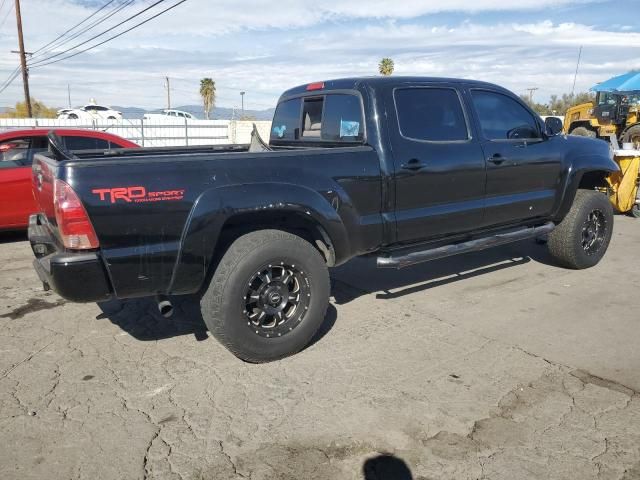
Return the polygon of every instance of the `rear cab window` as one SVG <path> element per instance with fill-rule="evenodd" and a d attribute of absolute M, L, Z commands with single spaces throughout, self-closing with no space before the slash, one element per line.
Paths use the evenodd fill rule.
<path fill-rule="evenodd" d="M 349 93 L 328 93 L 324 94 L 298 97 L 285 100 L 279 103 L 274 116 L 270 138 L 270 143 L 274 145 L 299 144 L 307 142 L 336 144 L 347 143 L 362 143 L 364 139 L 364 125 L 361 100 L 358 95 Z"/>

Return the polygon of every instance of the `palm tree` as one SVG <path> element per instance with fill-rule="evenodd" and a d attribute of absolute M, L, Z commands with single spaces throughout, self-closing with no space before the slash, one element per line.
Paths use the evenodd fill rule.
<path fill-rule="evenodd" d="M 206 118 L 208 121 L 210 112 L 213 108 L 215 104 L 215 97 L 216 91 L 215 82 L 211 78 L 207 77 L 202 79 L 200 83 L 200 94 L 203 100 L 204 109 Z"/>
<path fill-rule="evenodd" d="M 385 57 L 386 58 L 382 58 L 379 64 L 379 71 L 381 75 L 388 76 L 392 74 L 394 70 L 394 62 L 391 58 Z"/>

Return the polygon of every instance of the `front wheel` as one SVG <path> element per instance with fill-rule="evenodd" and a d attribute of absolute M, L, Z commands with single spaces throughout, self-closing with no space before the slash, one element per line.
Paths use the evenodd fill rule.
<path fill-rule="evenodd" d="M 622 143 L 632 143 L 635 145 L 640 144 L 640 125 L 635 125 L 626 131 L 622 138 Z"/>
<path fill-rule="evenodd" d="M 597 133 L 595 131 L 583 126 L 582 126 L 574 128 L 575 129 L 571 130 L 570 135 L 578 136 L 582 136 L 591 138 L 595 138 L 597 137 Z"/>
<path fill-rule="evenodd" d="M 280 230 L 260 230 L 243 235 L 235 240 L 221 258 L 209 285 L 201 300 L 201 308 L 204 320 L 211 333 L 227 348 L 238 357 L 249 362 L 258 363 L 276 360 L 293 354 L 305 347 L 323 323 L 329 299 L 330 287 L 328 269 L 322 256 L 310 243 L 295 235 Z"/>
<path fill-rule="evenodd" d="M 548 245 L 550 254 L 560 265 L 574 269 L 584 269 L 596 265 L 603 257 L 608 247 L 612 235 L 614 218 L 612 205 L 604 194 L 595 191 L 585 190 L 578 190 L 572 206 L 568 214 L 556 228 L 549 234 Z"/>

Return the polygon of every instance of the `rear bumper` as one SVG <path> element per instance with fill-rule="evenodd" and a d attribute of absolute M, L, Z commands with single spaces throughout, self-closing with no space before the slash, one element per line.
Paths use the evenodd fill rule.
<path fill-rule="evenodd" d="M 94 302 L 107 300 L 113 297 L 113 293 L 103 262 L 97 252 L 68 252 L 60 251 L 57 243 L 48 229 L 40 221 L 38 215 L 32 215 L 29 221 L 28 236 L 36 259 L 32 262 L 45 290 L 52 289 L 65 299 L 75 302 Z"/>

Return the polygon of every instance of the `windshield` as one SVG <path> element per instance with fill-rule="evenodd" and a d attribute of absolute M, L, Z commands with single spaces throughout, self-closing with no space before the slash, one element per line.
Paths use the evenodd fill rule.
<path fill-rule="evenodd" d="M 616 105 L 618 102 L 619 95 L 614 93 L 606 92 L 599 92 L 597 98 L 597 102 L 599 106 L 608 105 Z"/>

